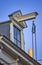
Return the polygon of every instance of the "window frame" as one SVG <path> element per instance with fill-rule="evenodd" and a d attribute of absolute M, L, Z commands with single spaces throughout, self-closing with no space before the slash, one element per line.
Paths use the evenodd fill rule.
<path fill-rule="evenodd" d="M 16 28 L 16 30 L 17 31 L 19 31 L 20 35 L 18 36 L 20 36 L 20 40 L 18 40 L 17 35 L 19 33 L 16 32 L 16 38 L 15 37 L 14 35 L 14 40 L 16 41 L 16 43 L 14 42 L 17 46 L 21 48 L 21 31 L 17 26 L 13 25 L 13 31 L 14 29 L 15 30 L 14 28 Z M 13 32 L 15 36 L 15 34 L 14 31 Z M 20 44 L 18 44 L 19 41 Z"/>

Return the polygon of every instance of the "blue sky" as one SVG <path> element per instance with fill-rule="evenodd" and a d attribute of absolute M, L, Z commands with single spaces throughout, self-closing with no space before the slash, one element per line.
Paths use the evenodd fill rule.
<path fill-rule="evenodd" d="M 8 17 L 9 14 L 15 11 L 20 9 L 21 10 L 23 15 L 28 13 L 35 12 L 35 11 L 38 12 L 38 15 L 35 21 L 36 27 L 37 33 L 36 31 L 37 35 L 36 38 L 37 36 L 37 57 L 38 59 L 42 59 L 42 0 L 0 0 L 0 22 L 10 19 Z M 31 31 L 32 27 L 32 21 L 30 20 L 28 21 L 26 21 L 28 27 L 24 29 L 24 36 L 25 40 L 24 38 L 25 42 L 25 51 L 28 52 L 28 49 L 32 47 L 32 35 Z"/>

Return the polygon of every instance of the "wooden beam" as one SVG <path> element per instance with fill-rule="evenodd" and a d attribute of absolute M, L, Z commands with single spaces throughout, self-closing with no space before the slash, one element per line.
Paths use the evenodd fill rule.
<path fill-rule="evenodd" d="M 21 22 L 29 20 L 35 19 L 38 14 L 37 12 L 34 12 L 32 13 L 20 16 L 14 17 L 14 18 L 17 22 Z"/>

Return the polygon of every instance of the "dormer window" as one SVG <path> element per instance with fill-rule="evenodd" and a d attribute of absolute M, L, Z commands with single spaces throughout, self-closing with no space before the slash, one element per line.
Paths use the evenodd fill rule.
<path fill-rule="evenodd" d="M 24 50 L 24 44 L 25 46 L 24 42 L 24 38 L 23 29 L 27 27 L 26 22 L 24 20 L 20 22 L 17 20 L 21 19 L 22 16 L 23 16 L 22 13 L 19 9 L 18 11 L 14 12 L 13 13 L 9 15 L 10 20 L 7 21 L 0 24 L 0 32 L 3 36 L 4 35 L 9 39 L 15 44 L 19 47 Z M 17 18 L 20 17 L 19 19 Z M 22 18 L 23 19 L 25 17 Z"/>
<path fill-rule="evenodd" d="M 14 27 L 14 43 L 19 47 L 21 47 L 21 43 L 20 36 L 20 31 L 15 25 Z"/>

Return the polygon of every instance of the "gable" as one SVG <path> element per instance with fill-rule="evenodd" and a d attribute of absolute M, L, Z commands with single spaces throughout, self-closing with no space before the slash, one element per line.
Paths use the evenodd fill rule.
<path fill-rule="evenodd" d="M 19 22 L 18 22 L 13 18 L 16 17 L 22 16 L 22 14 L 20 10 L 19 10 L 15 12 L 14 12 L 11 14 L 9 16 L 10 19 L 14 20 L 24 28 L 28 26 L 27 25 L 25 21 Z"/>

